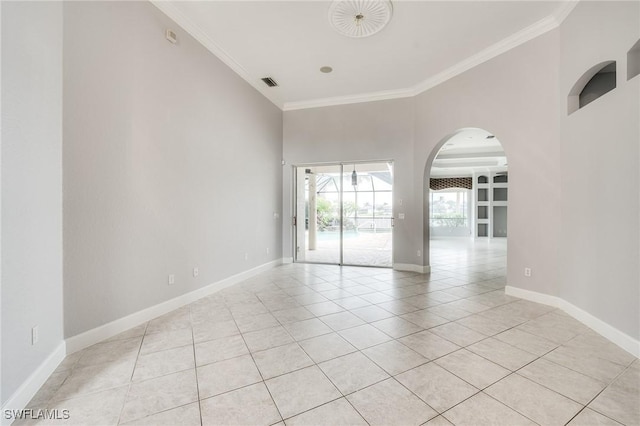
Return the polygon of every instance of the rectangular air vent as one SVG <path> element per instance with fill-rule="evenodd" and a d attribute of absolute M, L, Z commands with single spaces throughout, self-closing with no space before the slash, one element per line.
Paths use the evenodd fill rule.
<path fill-rule="evenodd" d="M 265 77 L 261 79 L 266 85 L 270 87 L 274 87 L 278 86 L 278 83 L 271 77 Z"/>

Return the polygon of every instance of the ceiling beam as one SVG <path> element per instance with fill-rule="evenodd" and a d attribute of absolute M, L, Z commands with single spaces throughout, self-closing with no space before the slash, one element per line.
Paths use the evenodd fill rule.
<path fill-rule="evenodd" d="M 492 160 L 476 161 L 462 161 L 456 162 L 452 161 L 440 162 L 436 160 L 432 163 L 432 168 L 463 168 L 486 167 L 493 167 L 503 165 L 496 159 Z"/>
<path fill-rule="evenodd" d="M 459 153 L 451 152 L 442 152 L 437 155 L 436 160 L 462 159 L 487 158 L 506 157 L 504 151 L 482 152 L 478 152 L 478 150 L 474 150 L 473 152 L 457 152 Z"/>

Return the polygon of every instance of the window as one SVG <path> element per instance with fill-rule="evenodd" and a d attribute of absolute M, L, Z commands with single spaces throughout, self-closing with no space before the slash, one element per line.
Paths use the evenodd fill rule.
<path fill-rule="evenodd" d="M 430 225 L 433 227 L 468 227 L 468 191 L 461 189 L 450 189 L 452 190 L 434 191 L 430 191 Z"/>

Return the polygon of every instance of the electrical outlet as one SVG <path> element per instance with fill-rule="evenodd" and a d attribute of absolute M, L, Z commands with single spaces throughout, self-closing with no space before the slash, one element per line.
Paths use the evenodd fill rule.
<path fill-rule="evenodd" d="M 419 249 L 417 252 L 417 256 L 420 257 L 421 256 L 421 252 Z"/>
<path fill-rule="evenodd" d="M 524 276 L 529 277 L 531 277 L 532 272 L 531 268 L 524 268 Z"/>
<path fill-rule="evenodd" d="M 173 285 L 175 282 L 175 276 L 174 274 L 170 274 L 168 277 L 168 283 L 169 285 Z"/>
<path fill-rule="evenodd" d="M 37 325 L 33 327 L 31 331 L 31 337 L 32 345 L 36 345 L 38 343 L 39 337 L 39 325 L 38 327 Z"/>
<path fill-rule="evenodd" d="M 244 259 L 245 261 L 248 260 L 249 256 L 248 253 L 245 253 L 244 255 Z"/>
<path fill-rule="evenodd" d="M 405 214 L 403 213 L 399 213 L 398 217 L 399 217 L 400 220 L 404 220 L 405 218 Z"/>
<path fill-rule="evenodd" d="M 199 271 L 198 267 L 194 267 L 193 270 L 193 277 L 197 277 L 199 275 Z"/>
<path fill-rule="evenodd" d="M 270 254 L 270 249 L 268 246 L 266 249 L 266 254 Z"/>

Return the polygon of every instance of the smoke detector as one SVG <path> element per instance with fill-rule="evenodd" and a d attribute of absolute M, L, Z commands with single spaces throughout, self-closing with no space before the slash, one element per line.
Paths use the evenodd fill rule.
<path fill-rule="evenodd" d="M 329 9 L 328 16 L 331 26 L 339 33 L 349 37 L 358 38 L 367 37 L 375 34 L 383 29 L 391 19 L 393 10 L 390 0 L 334 0 Z"/>

